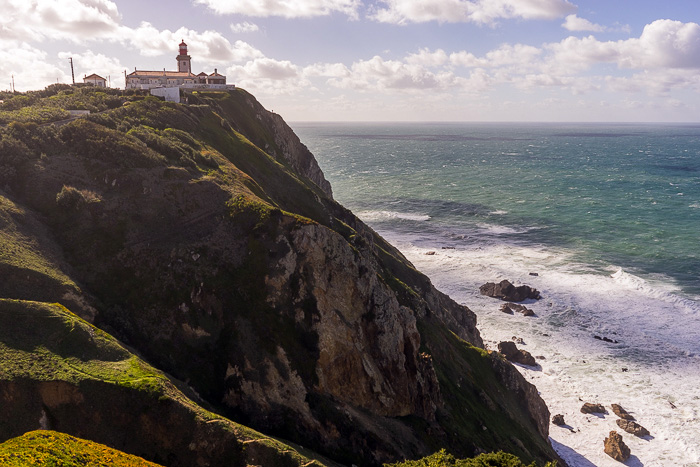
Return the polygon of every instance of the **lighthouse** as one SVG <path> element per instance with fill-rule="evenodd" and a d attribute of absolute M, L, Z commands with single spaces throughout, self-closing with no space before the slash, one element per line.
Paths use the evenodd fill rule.
<path fill-rule="evenodd" d="M 178 72 L 191 73 L 191 58 L 188 54 L 187 49 L 187 45 L 183 39 L 179 46 L 179 54 L 176 58 L 178 65 Z"/>

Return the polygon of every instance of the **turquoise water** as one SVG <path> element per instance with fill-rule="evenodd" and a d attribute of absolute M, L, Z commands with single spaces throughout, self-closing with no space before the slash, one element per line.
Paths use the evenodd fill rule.
<path fill-rule="evenodd" d="M 582 400 L 606 404 L 621 403 L 653 434 L 649 438 L 623 437 L 635 456 L 627 465 L 700 467 L 700 282 L 700 125 L 457 124 L 296 124 L 292 127 L 317 158 L 338 199 L 393 244 L 440 289 L 475 312 L 487 348 L 494 349 L 499 341 L 520 337 L 526 350 L 543 357 L 538 369 L 519 367 L 526 378 L 535 384 L 552 412 L 563 414 L 575 433 L 553 427 L 549 432 L 554 447 L 571 467 L 612 467 L 618 464 L 602 452 L 602 439 L 617 427 L 612 417 L 589 417 L 579 412 Z M 533 318 L 500 313 L 498 301 L 480 295 L 477 288 L 485 282 L 504 279 L 537 287 L 544 299 L 526 304 L 536 312 Z M 608 336 L 612 343 L 594 337 Z"/>
<path fill-rule="evenodd" d="M 583 264 L 602 271 L 612 265 L 646 278 L 672 281 L 687 295 L 700 295 L 700 126 L 640 125 L 458 124 L 294 124 L 294 129 L 315 155 L 334 189 L 335 197 L 354 212 L 386 211 L 400 214 L 370 221 L 379 230 L 409 230 L 414 228 L 440 235 L 447 231 L 466 236 L 485 230 L 478 227 L 491 226 L 494 233 L 508 233 L 507 241 L 565 247 Z M 429 217 L 431 222 L 417 226 L 402 217 L 401 213 Z"/>

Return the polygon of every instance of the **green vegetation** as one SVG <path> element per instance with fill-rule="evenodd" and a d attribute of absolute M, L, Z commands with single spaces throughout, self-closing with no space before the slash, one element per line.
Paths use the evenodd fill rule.
<path fill-rule="evenodd" d="M 419 460 L 407 461 L 391 464 L 385 464 L 385 467 L 536 467 L 535 463 L 528 465 L 524 464 L 520 459 L 513 455 L 502 452 L 481 454 L 475 458 L 467 459 L 457 459 L 443 449 L 431 455 Z M 547 463 L 545 467 L 555 467 L 557 463 Z"/>
<path fill-rule="evenodd" d="M 157 467 L 161 465 L 149 462 L 139 457 L 127 454 L 98 443 L 78 438 L 59 432 L 44 430 L 36 430 L 0 444 L 0 465 L 7 467 L 26 467 L 30 466 L 45 467 Z"/>
<path fill-rule="evenodd" d="M 92 112 L 99 112 L 120 107 L 126 102 L 143 98 L 144 91 L 124 91 L 109 88 L 105 89 L 87 85 L 81 85 L 71 86 L 58 84 L 52 85 L 41 91 L 32 91 L 25 93 L 6 93 L 1 97 L 4 101 L 0 106 L 0 125 L 14 122 L 43 124 L 70 118 L 69 110 L 88 110 Z"/>
<path fill-rule="evenodd" d="M 81 319 L 59 304 L 0 299 L 0 353 L 3 357 L 0 361 L 0 372 L 6 381 L 21 378 L 39 381 L 59 380 L 75 384 L 87 379 L 92 379 L 144 391 L 157 395 L 173 392 L 166 377 L 123 348 L 113 337 Z"/>

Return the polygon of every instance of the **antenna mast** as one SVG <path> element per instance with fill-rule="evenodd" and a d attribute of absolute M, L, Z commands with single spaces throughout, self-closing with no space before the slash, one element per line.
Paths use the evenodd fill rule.
<path fill-rule="evenodd" d="M 75 84 L 74 71 L 73 64 L 73 60 L 71 56 L 69 59 L 71 66 L 72 82 L 74 86 Z"/>

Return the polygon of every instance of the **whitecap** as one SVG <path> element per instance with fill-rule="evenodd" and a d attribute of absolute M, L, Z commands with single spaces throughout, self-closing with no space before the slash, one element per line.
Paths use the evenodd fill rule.
<path fill-rule="evenodd" d="M 394 211 L 379 210 L 377 211 L 363 211 L 356 214 L 365 222 L 382 221 L 397 219 L 420 222 L 429 221 L 432 217 L 425 214 L 409 213 Z"/>

